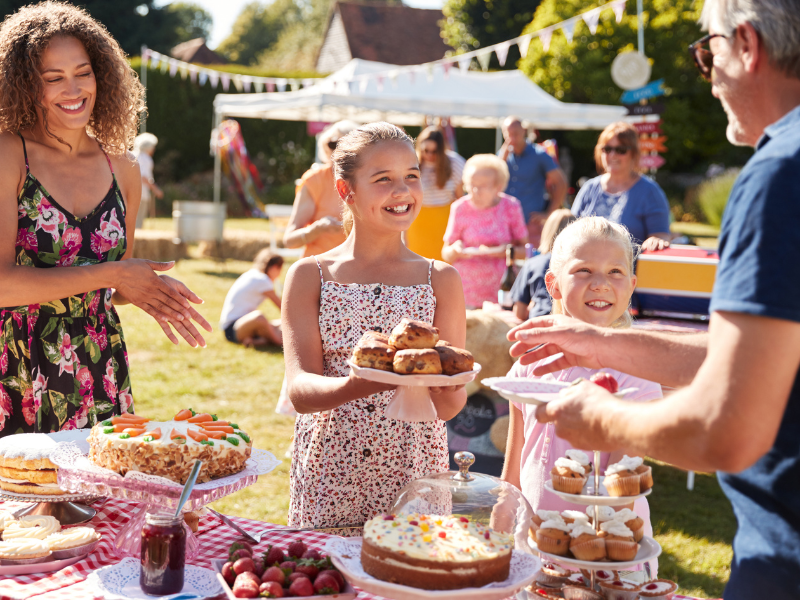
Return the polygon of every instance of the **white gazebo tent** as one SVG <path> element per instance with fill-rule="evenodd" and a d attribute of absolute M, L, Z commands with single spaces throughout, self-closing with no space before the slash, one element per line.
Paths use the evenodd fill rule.
<path fill-rule="evenodd" d="M 564 103 L 550 96 L 518 70 L 494 72 L 462 71 L 454 66 L 446 73 L 440 65 L 426 72 L 404 70 L 396 65 L 353 59 L 343 68 L 313 85 L 297 91 L 241 94 L 218 94 L 214 99 L 215 127 L 228 117 L 330 122 L 347 119 L 362 123 L 383 120 L 399 125 L 415 126 L 422 125 L 425 115 L 447 116 L 454 127 L 483 128 L 496 129 L 504 118 L 511 114 L 526 120 L 543 129 L 600 129 L 624 117 L 626 109 L 620 106 Z M 220 198 L 220 165 L 218 155 L 215 160 L 215 202 Z"/>

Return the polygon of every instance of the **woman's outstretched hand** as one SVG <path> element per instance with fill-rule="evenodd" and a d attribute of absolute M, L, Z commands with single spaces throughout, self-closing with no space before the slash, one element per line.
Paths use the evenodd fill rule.
<path fill-rule="evenodd" d="M 204 302 L 181 282 L 168 276 L 159 277 L 155 272 L 169 270 L 174 266 L 174 262 L 157 262 L 144 259 L 128 259 L 117 264 L 123 269 L 115 288 L 124 299 L 140 308 L 155 318 L 168 338 L 175 344 L 179 342 L 170 325 L 193 347 L 201 346 L 205 347 L 205 341 L 191 321 L 193 320 L 210 332 L 212 328 L 208 322 L 191 306 L 190 302 L 198 304 Z"/>

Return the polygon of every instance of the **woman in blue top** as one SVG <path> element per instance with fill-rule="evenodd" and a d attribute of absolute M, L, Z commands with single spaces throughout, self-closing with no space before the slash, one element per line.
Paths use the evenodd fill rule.
<path fill-rule="evenodd" d="M 623 122 L 617 122 L 608 126 L 601 134 L 595 149 L 595 160 L 601 175 L 590 180 L 581 188 L 572 207 L 572 212 L 576 217 L 591 216 L 600 216 L 625 226 L 644 250 L 658 250 L 667 247 L 671 238 L 669 230 L 669 206 L 665 194 L 655 182 L 638 174 L 639 155 L 638 134 L 632 126 Z"/>

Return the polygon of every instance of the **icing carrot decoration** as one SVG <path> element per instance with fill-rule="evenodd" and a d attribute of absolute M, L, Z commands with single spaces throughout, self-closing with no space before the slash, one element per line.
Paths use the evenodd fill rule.
<path fill-rule="evenodd" d="M 234 433 L 234 428 L 230 426 L 205 426 L 205 423 L 200 425 L 203 426 L 203 430 L 208 433 L 209 432 L 213 432 Z"/>
<path fill-rule="evenodd" d="M 175 421 L 181 421 L 189 419 L 192 417 L 192 411 L 188 409 L 183 409 L 176 414 L 174 418 Z"/>
<path fill-rule="evenodd" d="M 206 430 L 205 432 L 208 437 L 208 438 L 217 439 L 224 439 L 226 436 L 226 432 L 222 431 L 216 431 Z"/>
<path fill-rule="evenodd" d="M 226 426 L 230 424 L 226 421 L 217 420 L 219 421 L 206 421 L 199 424 L 203 427 L 207 427 Z"/>
<path fill-rule="evenodd" d="M 124 432 L 122 433 L 126 433 L 131 437 L 136 437 L 144 433 L 145 433 L 145 429 L 134 427 L 128 427 L 122 431 Z"/>
<path fill-rule="evenodd" d="M 149 421 L 150 419 L 144 417 L 140 417 L 133 415 L 123 415 L 119 416 L 115 416 L 110 419 L 112 424 L 124 423 L 128 423 L 143 424 Z"/>
<path fill-rule="evenodd" d="M 192 429 L 188 429 L 187 432 L 188 436 L 192 438 L 193 440 L 198 442 L 203 441 L 208 441 L 208 436 L 204 433 L 197 430 Z"/>
<path fill-rule="evenodd" d="M 148 432 L 147 433 L 148 436 L 150 436 L 155 440 L 160 439 L 162 435 L 159 427 Z"/>
<path fill-rule="evenodd" d="M 201 413 L 203 414 L 198 414 L 188 419 L 188 422 L 193 423 L 212 422 L 213 418 L 210 414 L 206 413 Z"/>
<path fill-rule="evenodd" d="M 186 441 L 186 437 L 182 434 L 177 431 L 173 428 L 170 433 L 170 439 L 173 440 L 181 440 L 184 444 Z"/>

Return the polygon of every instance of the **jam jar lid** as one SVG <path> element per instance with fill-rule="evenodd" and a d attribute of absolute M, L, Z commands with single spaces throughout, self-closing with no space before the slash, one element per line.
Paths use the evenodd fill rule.
<path fill-rule="evenodd" d="M 528 551 L 527 537 L 533 514 L 531 506 L 517 487 L 496 477 L 479 473 L 470 473 L 469 468 L 476 462 L 473 453 L 463 451 L 455 454 L 454 459 L 460 470 L 431 474 L 413 481 L 400 490 L 389 512 L 396 515 L 425 514 L 462 516 L 490 527 L 499 532 L 514 535 L 516 548 Z"/>
<path fill-rule="evenodd" d="M 174 512 L 168 512 L 164 511 L 152 512 L 148 511 L 145 516 L 145 523 L 158 526 L 172 526 L 183 522 L 183 514 L 176 516 Z"/>

